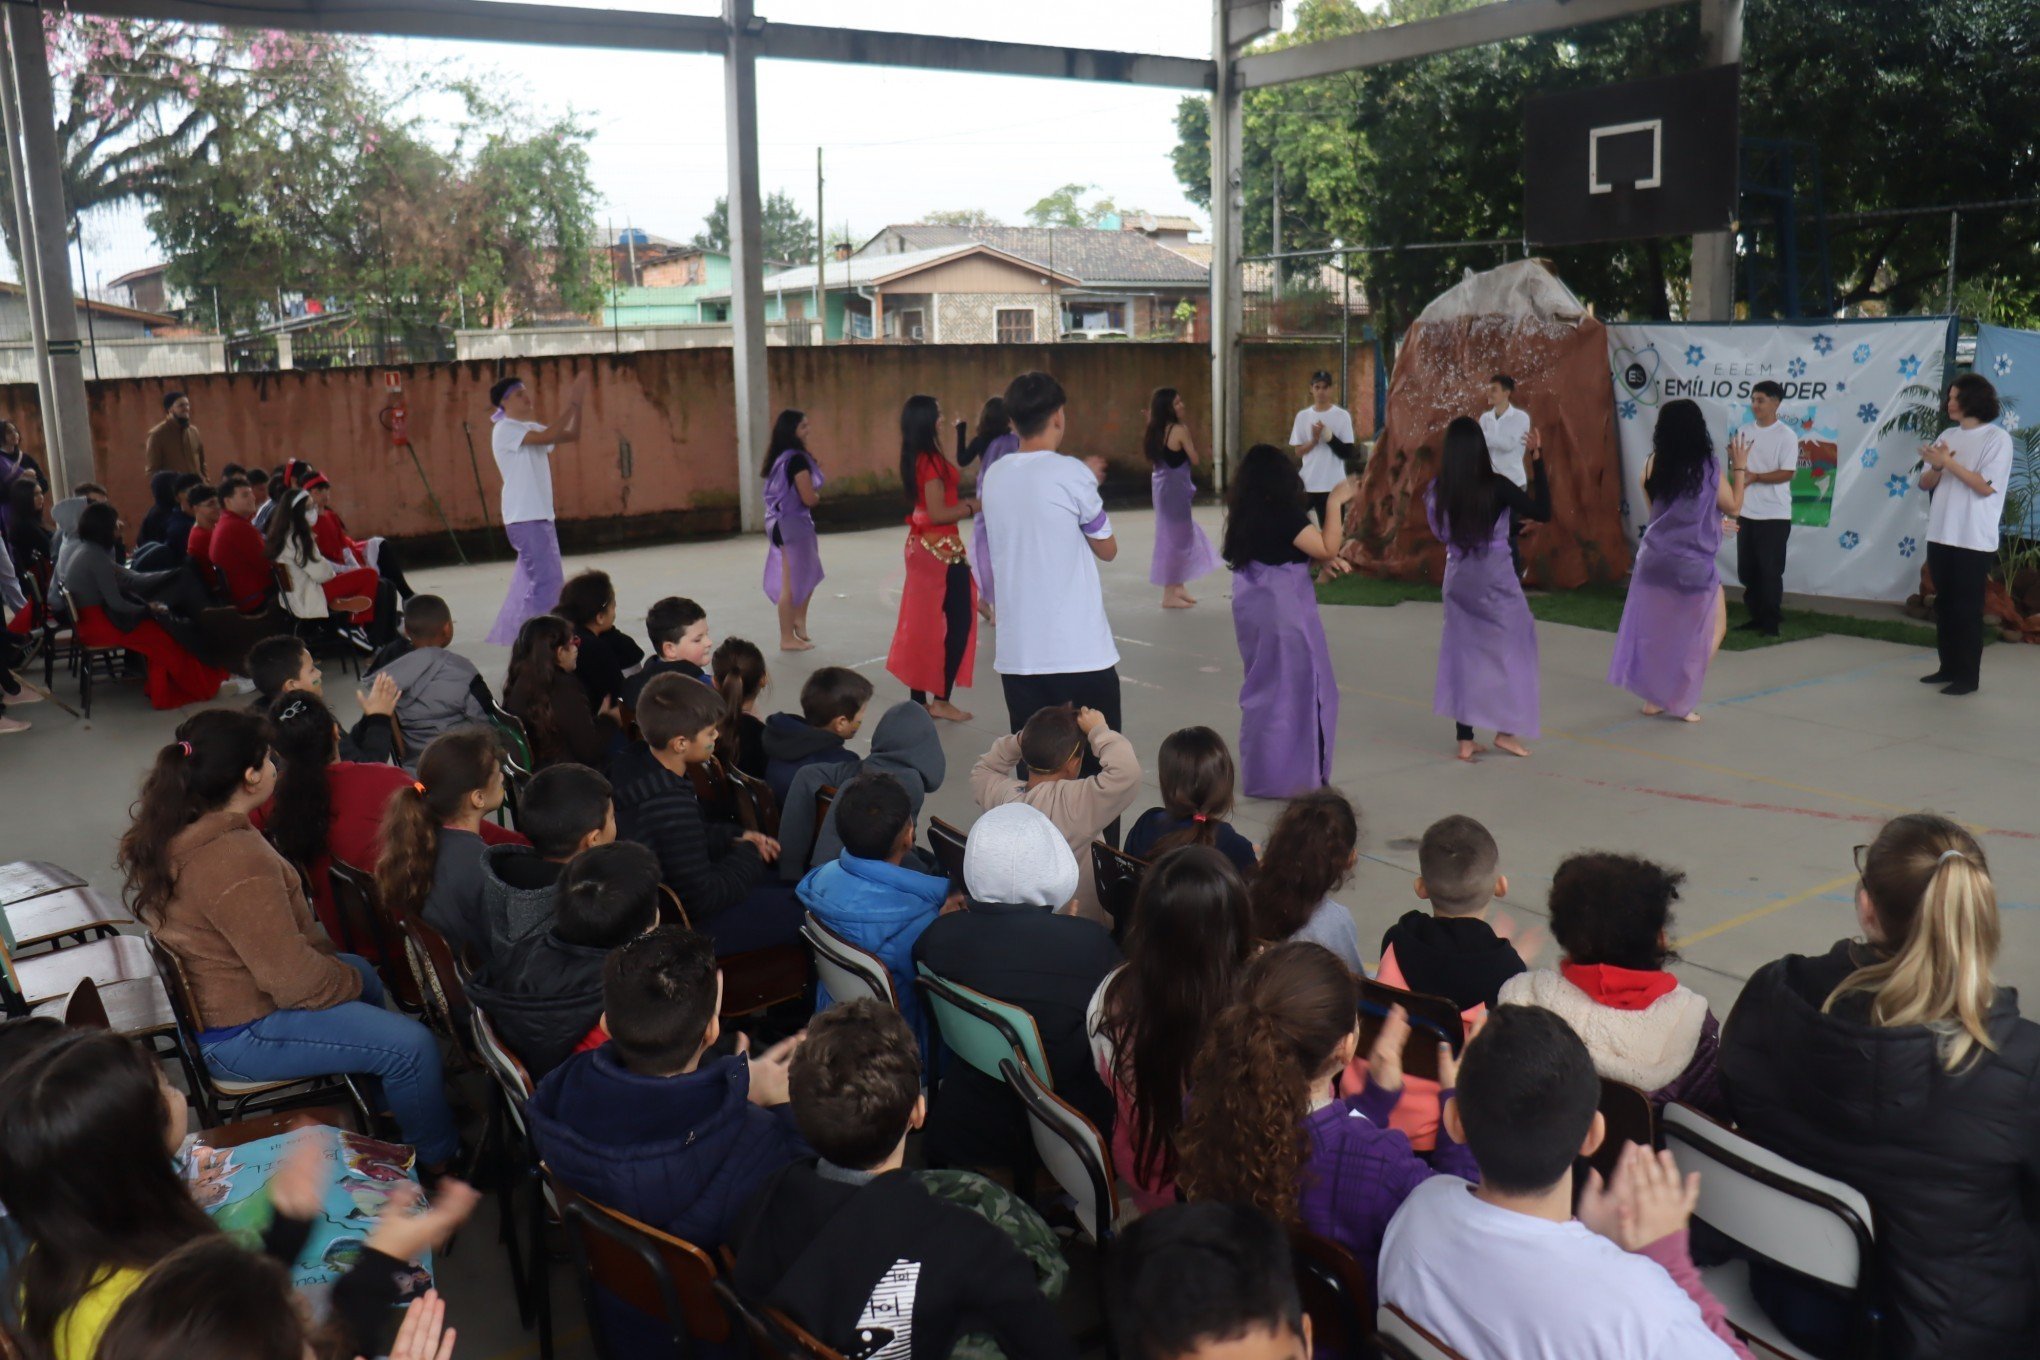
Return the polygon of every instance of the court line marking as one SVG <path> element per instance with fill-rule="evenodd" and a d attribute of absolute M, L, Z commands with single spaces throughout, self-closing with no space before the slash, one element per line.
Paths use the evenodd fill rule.
<path fill-rule="evenodd" d="M 1708 927 L 1680 937 L 1672 942 L 1673 948 L 1682 950 L 1692 945 L 1718 936 L 1731 930 L 1823 896 L 1855 882 L 1858 876 L 1852 872 L 1829 880 L 1810 888 L 1744 912 Z"/>

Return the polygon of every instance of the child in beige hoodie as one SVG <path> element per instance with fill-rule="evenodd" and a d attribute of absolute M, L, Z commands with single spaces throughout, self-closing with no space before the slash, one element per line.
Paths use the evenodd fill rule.
<path fill-rule="evenodd" d="M 1007 803 L 1024 802 L 1042 811 L 1067 839 L 1081 871 L 1075 913 L 1109 927 L 1111 922 L 1098 901 L 1089 844 L 1130 807 L 1138 793 L 1141 771 L 1135 749 L 1125 737 L 1111 730 L 1102 714 L 1091 708 L 1073 709 L 1067 704 L 1039 709 L 1016 735 L 1001 736 L 971 770 L 971 791 L 980 808 L 987 811 Z M 1079 776 L 1086 745 L 1100 762 L 1100 772 L 1087 778 Z M 1029 769 L 1024 782 L 1015 776 L 1022 759 Z"/>

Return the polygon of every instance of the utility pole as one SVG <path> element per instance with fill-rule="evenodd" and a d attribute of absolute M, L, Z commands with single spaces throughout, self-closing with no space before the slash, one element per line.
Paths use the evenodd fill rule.
<path fill-rule="evenodd" d="M 817 146 L 817 183 L 815 311 L 820 323 L 821 343 L 827 344 L 827 313 L 824 275 L 826 255 L 826 236 L 824 207 L 823 147 Z"/>
<path fill-rule="evenodd" d="M 1693 237 L 1690 285 L 1690 319 L 1704 321 L 1733 321 L 1736 232 L 1732 231 L 1702 233 Z M 1742 47 L 1742 24 L 1744 0 L 1700 0 L 1700 17 L 1705 59 L 1710 66 L 1740 63 Z"/>
<path fill-rule="evenodd" d="M 765 23 L 754 15 L 753 0 L 723 0 L 723 15 L 728 37 L 724 54 L 725 122 L 728 144 L 728 211 L 731 254 L 736 475 L 742 531 L 755 533 L 765 526 L 761 480 L 754 474 L 769 438 L 770 418 L 764 309 L 762 239 L 757 131 L 757 38 Z"/>

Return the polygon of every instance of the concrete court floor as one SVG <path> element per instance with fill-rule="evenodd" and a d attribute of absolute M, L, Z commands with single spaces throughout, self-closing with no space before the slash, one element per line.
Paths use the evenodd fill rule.
<path fill-rule="evenodd" d="M 1370 954 L 1386 925 L 1414 904 L 1415 840 L 1434 818 L 1457 811 L 1479 817 L 1497 834 L 1512 892 L 1495 914 L 1542 963 L 1554 955 L 1542 929 L 1542 901 L 1556 863 L 1574 849 L 1607 848 L 1657 857 L 1689 874 L 1677 921 L 1682 977 L 1725 1014 L 1751 970 L 1782 953 L 1818 951 L 1853 931 L 1851 850 L 1895 812 L 1931 807 L 1981 829 L 2005 913 L 1999 980 L 2034 995 L 2040 974 L 2040 749 L 2020 740 L 2040 691 L 2040 648 L 1991 647 L 1981 694 L 1957 701 L 1913 682 L 1934 664 L 1929 650 L 1847 638 L 1823 638 L 1717 658 L 1697 726 L 1640 718 L 1635 701 L 1603 683 L 1612 634 L 1541 624 L 1544 735 L 1529 761 L 1491 755 L 1472 767 L 1452 760 L 1451 725 L 1429 711 L 1440 609 L 1410 602 L 1390 609 L 1326 608 L 1325 615 L 1342 697 L 1335 780 L 1362 807 L 1362 864 L 1339 898 L 1353 911 Z M 703 602 L 715 637 L 745 635 L 764 647 L 774 675 L 763 709 L 796 708 L 800 682 L 819 665 L 849 664 L 874 678 L 879 706 L 905 697 L 883 670 L 903 577 L 899 528 L 829 534 L 822 551 L 830 573 L 811 606 L 815 651 L 784 657 L 775 652 L 776 620 L 758 585 L 763 552 L 757 537 L 629 549 L 570 558 L 568 570 L 600 566 L 616 578 L 622 620 L 639 636 L 645 607 L 672 592 Z M 113 850 L 142 771 L 176 724 L 130 686 L 100 687 L 93 722 L 81 723 L 46 702 L 14 711 L 35 729 L 0 741 L 0 780 L 10 796 L 0 826 L 0 858 L 53 858 L 114 889 Z M 1101 571 L 1119 645 L 1127 731 L 1147 764 L 1171 729 L 1203 722 L 1236 739 L 1239 668 L 1223 571 L 1191 587 L 1204 603 L 1192 611 L 1162 611 L 1147 578 L 1153 515 L 1140 509 L 1115 513 L 1122 553 Z M 472 1233 L 446 1269 L 469 1360 L 531 1353 L 508 1305 L 501 1256 L 483 1233 Z M 942 728 L 951 771 L 928 810 L 964 826 L 972 819 L 967 770 L 1005 725 L 988 635 L 981 635 L 974 687 L 958 695 L 975 720 Z M 413 584 L 450 599 L 461 631 L 455 643 L 499 689 L 508 651 L 481 642 L 504 595 L 507 563 L 418 569 Z M 1277 805 L 1247 800 L 1234 820 L 1259 840 Z M 568 1271 L 554 1272 L 564 1334 L 580 1326 Z M 355 717 L 344 674 L 329 666 L 328 687 L 344 722 Z M 1220 512 L 1204 506 L 1197 516 L 1216 540 Z M 76 700 L 60 673 L 58 697 Z"/>

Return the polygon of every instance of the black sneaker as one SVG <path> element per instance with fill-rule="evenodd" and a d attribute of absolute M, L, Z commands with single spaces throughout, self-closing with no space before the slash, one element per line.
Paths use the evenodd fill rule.
<path fill-rule="evenodd" d="M 1760 631 L 1762 626 L 1756 619 L 1750 619 L 1733 626 L 1732 631 Z"/>
<path fill-rule="evenodd" d="M 1940 692 L 1945 695 L 1958 696 L 1964 696 L 1978 692 L 1980 686 L 1974 682 L 1958 682 L 1947 685 Z"/>
<path fill-rule="evenodd" d="M 1919 678 L 1919 683 L 1926 684 L 1948 684 L 1953 678 L 1940 670 Z"/>

